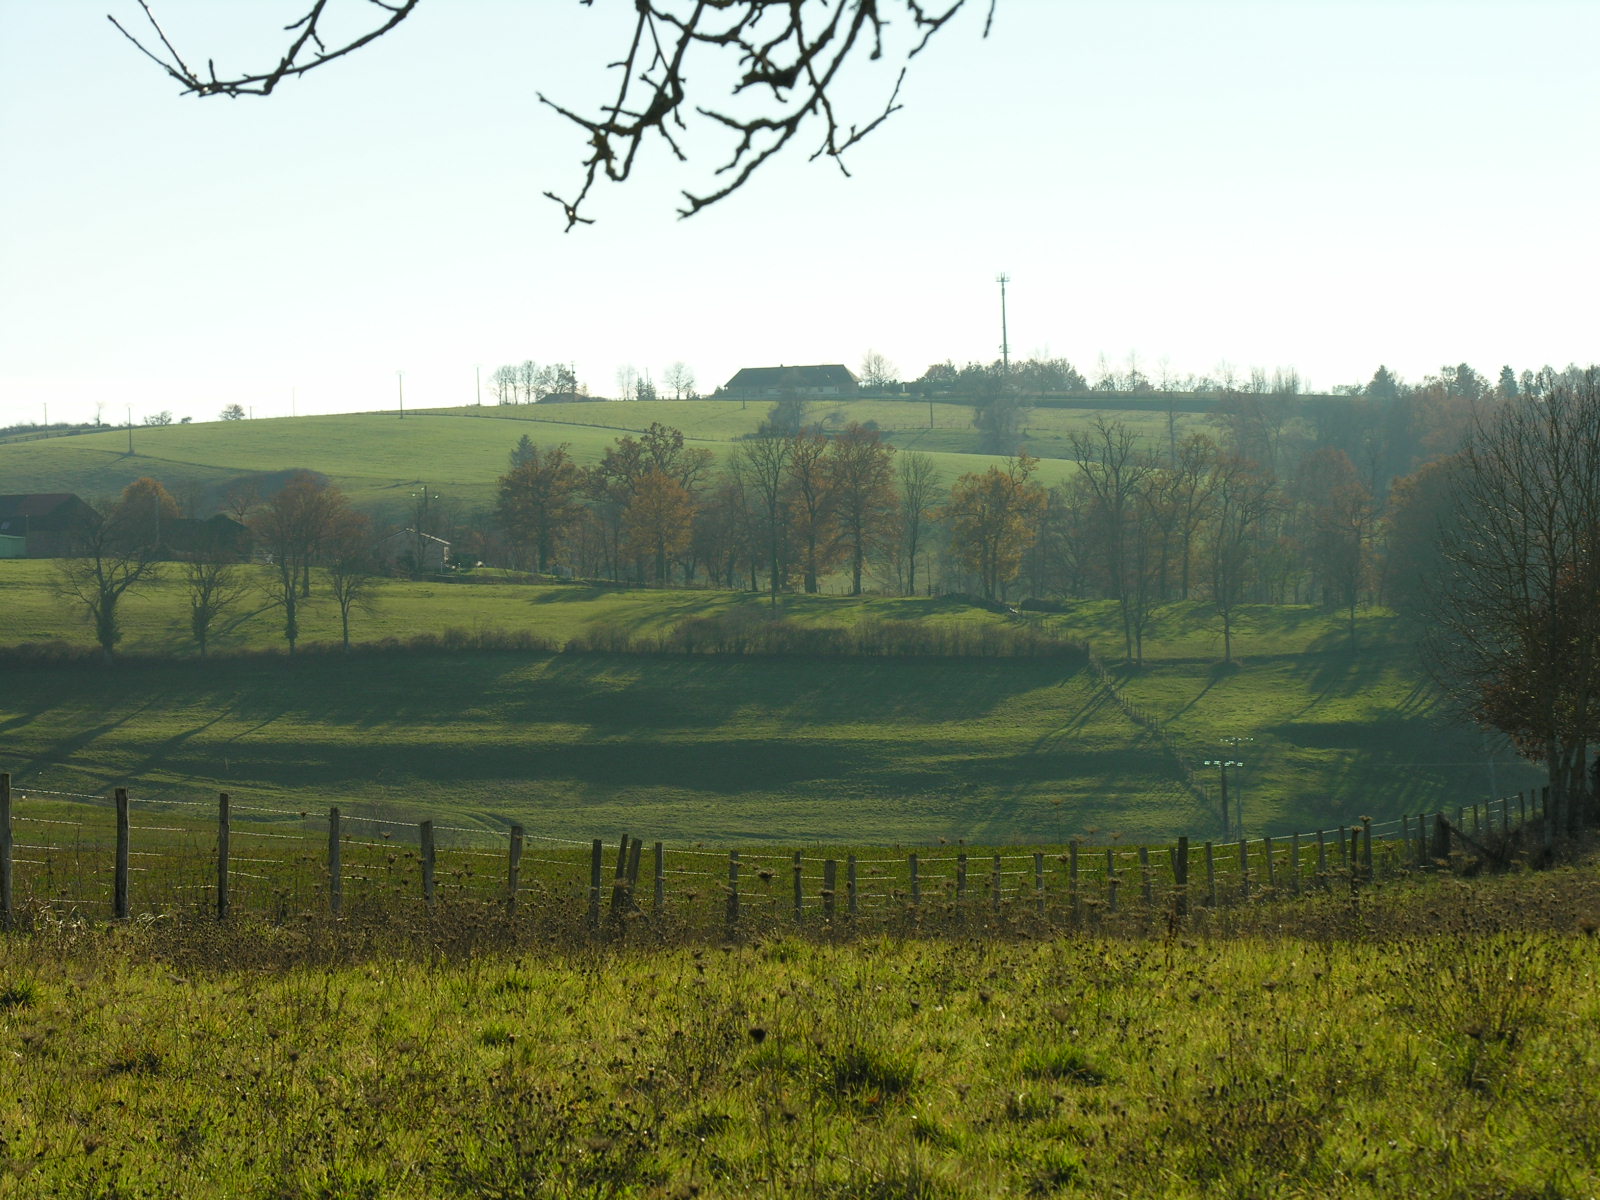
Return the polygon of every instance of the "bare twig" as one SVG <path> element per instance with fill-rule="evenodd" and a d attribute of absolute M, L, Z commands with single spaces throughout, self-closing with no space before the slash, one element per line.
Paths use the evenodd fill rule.
<path fill-rule="evenodd" d="M 883 107 L 864 123 L 851 123 L 836 110 L 834 97 L 847 63 L 863 58 L 881 60 L 894 13 L 910 24 L 906 60 L 912 59 L 965 7 L 969 0 L 672 0 L 633 0 L 636 17 L 626 52 L 609 66 L 621 72 L 613 98 L 594 116 L 586 116 L 540 93 L 540 101 L 582 129 L 587 146 L 581 185 L 571 199 L 546 192 L 563 209 L 567 229 L 592 222 L 582 211 L 598 181 L 627 181 L 647 138 L 657 134 L 678 161 L 688 161 L 677 134 L 689 129 L 692 117 L 733 134 L 732 150 L 712 174 L 728 180 L 702 193 L 685 191 L 680 216 L 690 216 L 737 191 L 814 120 L 823 133 L 811 158 L 831 157 L 847 175 L 842 156 L 899 110 L 904 67 Z M 154 49 L 108 16 L 118 30 L 189 93 L 200 95 L 268 95 L 283 80 L 323 66 L 380 38 L 410 16 L 421 0 L 365 0 L 384 15 L 368 32 L 330 50 L 319 29 L 329 0 L 313 0 L 307 13 L 284 29 L 292 38 L 272 69 L 222 79 L 208 60 L 205 75 L 190 67 L 171 42 L 145 0 L 136 0 L 154 34 Z M 690 61 L 731 64 L 735 80 L 724 102 L 691 103 L 687 69 Z M 983 34 L 992 26 L 997 0 L 990 0 Z"/>

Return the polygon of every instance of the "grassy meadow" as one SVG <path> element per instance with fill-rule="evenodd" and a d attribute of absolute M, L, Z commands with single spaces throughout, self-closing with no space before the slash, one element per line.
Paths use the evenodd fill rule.
<path fill-rule="evenodd" d="M 1158 620 L 1147 666 L 1099 683 L 1076 654 L 1035 657 L 684 654 L 674 633 L 699 620 L 766 622 L 766 601 L 746 594 L 496 583 L 386 582 L 355 626 L 356 654 L 340 655 L 333 607 L 324 600 L 305 609 L 303 653 L 287 658 L 273 611 L 262 612 L 220 640 L 213 659 L 199 662 L 185 633 L 182 589 L 174 580 L 128 600 L 122 662 L 51 661 L 26 652 L 27 643 L 92 645 L 87 628 L 50 593 L 47 563 L 0 563 L 0 650 L 11 646 L 0 707 L 1 765 L 24 787 L 99 794 L 124 783 L 151 800 L 203 799 L 218 790 L 295 809 L 341 804 L 412 819 L 445 815 L 499 829 L 512 820 L 549 835 L 790 843 L 1058 843 L 1072 837 L 1162 840 L 1218 833 L 1215 779 L 1201 764 L 1244 736 L 1229 783 L 1251 833 L 1296 831 L 1472 803 L 1535 783 L 1534 771 L 1447 720 L 1417 674 L 1404 633 L 1382 612 L 1362 616 L 1353 658 L 1341 622 L 1310 608 L 1247 613 L 1239 641 L 1243 668 L 1220 670 L 1216 629 L 1202 606 L 1175 606 Z M 936 639 L 1031 635 L 1094 643 L 1113 662 L 1119 645 L 1113 609 L 1098 603 L 1022 622 L 950 599 L 787 597 L 779 614 L 792 627 Z M 1171 749 L 1127 717 L 1109 688 L 1162 721 Z M 422 631 L 435 639 L 429 648 L 396 645 Z M 1185 789 L 1183 767 L 1192 770 L 1206 797 Z"/>
<path fill-rule="evenodd" d="M 98 661 L 44 562 L 0 561 L 0 770 L 12 774 L 23 899 L 19 928 L 0 934 L 0 1197 L 1503 1197 L 1536 1200 L 1600 1194 L 1600 890 L 1594 860 L 1571 850 L 1555 870 L 1465 878 L 1418 872 L 1369 888 L 1336 868 L 1286 901 L 1262 847 L 1230 908 L 1138 900 L 1137 844 L 1219 834 L 1214 778 L 1202 764 L 1223 754 L 1245 764 L 1229 774 L 1249 834 L 1292 832 L 1454 808 L 1539 783 L 1538 773 L 1452 721 L 1423 681 L 1410 634 L 1382 610 L 1360 614 L 1353 645 L 1343 619 L 1309 607 L 1247 609 L 1223 668 L 1219 628 L 1204 605 L 1173 605 L 1156 614 L 1143 667 L 1100 674 L 1078 648 L 1120 658 L 1114 609 L 1099 602 L 1018 618 L 956 600 L 761 596 L 587 586 L 537 585 L 481 572 L 433 582 L 383 581 L 344 654 L 325 599 L 304 609 L 302 654 L 284 654 L 277 612 L 247 605 L 200 660 L 175 579 L 128 598 L 119 660 Z M 137 429 L 0 447 L 5 489 L 113 494 L 137 474 L 162 477 L 181 496 L 254 472 L 304 466 L 328 472 L 361 503 L 401 502 L 425 457 L 429 485 L 460 501 L 484 503 L 507 452 L 524 429 L 590 459 L 624 429 L 660 419 L 723 448 L 762 415 L 722 401 L 387 415 Z M 998 902 L 975 858 L 967 903 L 952 902 L 950 846 L 925 852 L 928 920 L 897 893 L 906 848 L 961 843 L 1032 850 L 1079 839 L 1120 848 L 1124 906 L 1102 901 L 1091 869 L 1082 921 L 1050 855 L 1050 908 L 1030 892 L 1030 853 Z M 582 925 L 584 848 L 557 839 L 668 842 L 685 865 L 660 916 L 619 917 L 603 940 Z M 861 926 L 817 915 L 833 902 L 808 855 L 803 930 L 785 920 L 787 852 L 862 850 L 868 898 L 884 902 Z M 948 476 L 980 467 L 965 406 L 869 402 L 898 444 L 929 449 Z M 109 811 L 83 799 L 125 784 L 135 793 L 133 921 L 107 922 Z M 216 792 L 234 796 L 235 916 L 206 917 Z M 346 828 L 346 908 L 331 919 L 318 818 L 331 804 L 353 819 Z M 728 638 L 783 630 L 788 646 L 842 636 L 868 654 L 732 653 Z M 444 837 L 438 904 L 419 900 L 415 825 L 436 818 Z M 485 835 L 527 826 L 527 900 L 509 918 L 503 840 Z M 747 847 L 746 920 L 723 937 L 727 846 Z M 1039 444 L 1091 414 L 1040 410 Z M 1146 437 L 1164 434 L 1160 415 L 1138 414 Z"/>
<path fill-rule="evenodd" d="M 1600 904 L 1592 865 L 1469 883 L 1449 878 L 1234 911 L 1177 931 L 1039 938 L 980 929 L 975 937 L 841 940 L 781 936 L 728 945 L 583 945 L 534 926 L 507 943 L 465 910 L 378 924 L 46 921 L 6 939 L 0 966 L 0 1197 L 701 1197 L 946 1198 L 1007 1196 L 1580 1198 L 1600 1191 L 1600 996 L 1594 935 Z"/>
<path fill-rule="evenodd" d="M 655 421 L 681 429 L 688 440 L 723 457 L 765 417 L 769 404 L 705 400 L 476 407 L 412 412 L 317 416 L 135 428 L 130 453 L 127 429 L 0 445 L 0 490 L 7 492 L 74 491 L 88 500 L 115 498 L 128 483 L 144 475 L 160 479 L 180 501 L 193 498 L 201 508 L 219 503 L 229 486 L 248 474 L 306 468 L 329 475 L 359 507 L 398 518 L 414 485 L 424 481 L 446 501 L 469 508 L 493 504 L 495 478 L 505 470 L 509 453 L 523 434 L 542 446 L 567 442 L 579 464 L 593 463 L 621 434 L 641 432 Z M 999 460 L 980 452 L 970 404 L 862 399 L 812 403 L 808 415 L 828 427 L 875 420 L 896 447 L 929 452 L 945 482 Z M 1085 427 L 1098 413 L 1084 410 L 1036 409 L 1029 414 L 1025 440 L 1031 452 L 1046 458 L 1037 477 L 1047 485 L 1061 481 L 1070 469 L 1061 459 L 1069 430 Z M 1106 410 L 1107 419 L 1123 419 L 1153 440 L 1166 438 L 1164 415 Z M 1203 417 L 1179 416 L 1180 431 L 1202 427 Z"/>

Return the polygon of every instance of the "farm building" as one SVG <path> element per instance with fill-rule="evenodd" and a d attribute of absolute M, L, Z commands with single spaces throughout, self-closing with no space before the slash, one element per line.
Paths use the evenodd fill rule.
<path fill-rule="evenodd" d="M 382 561 L 405 570 L 421 573 L 443 572 L 449 560 L 450 545 L 448 541 L 410 529 L 403 529 L 383 538 L 379 543 L 379 554 Z"/>
<path fill-rule="evenodd" d="M 23 539 L 23 556 L 33 558 L 63 557 L 73 553 L 73 545 L 81 531 L 95 528 L 102 519 L 94 509 L 73 493 L 42 493 L 38 494 L 16 494 L 0 496 L 0 536 Z"/>
<path fill-rule="evenodd" d="M 852 395 L 858 391 L 859 379 L 843 364 L 820 365 L 744 368 L 737 372 L 722 389 L 723 394 L 735 396 L 777 398 L 787 395 L 802 397 L 834 397 Z"/>
<path fill-rule="evenodd" d="M 170 553 L 241 560 L 249 556 L 251 538 L 247 527 L 225 514 L 219 514 L 203 520 L 184 518 L 169 519 L 162 524 L 161 533 L 162 549 Z"/>

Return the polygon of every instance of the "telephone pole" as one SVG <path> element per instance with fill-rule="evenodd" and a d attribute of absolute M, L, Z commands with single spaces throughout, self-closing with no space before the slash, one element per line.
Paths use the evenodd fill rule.
<path fill-rule="evenodd" d="M 399 414 L 399 419 L 403 419 L 404 415 L 403 376 L 403 371 L 396 370 L 397 381 Z"/>
<path fill-rule="evenodd" d="M 1006 288 L 1010 280 L 1009 275 L 1003 272 L 995 278 L 1000 286 L 1002 329 L 1002 341 L 1001 345 L 1003 372 L 1009 376 L 1009 347 L 1007 325 L 1006 296 Z"/>

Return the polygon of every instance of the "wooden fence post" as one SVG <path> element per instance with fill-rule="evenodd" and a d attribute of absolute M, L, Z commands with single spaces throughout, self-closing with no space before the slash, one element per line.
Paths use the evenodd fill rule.
<path fill-rule="evenodd" d="M 114 885 L 113 906 L 115 919 L 126 919 L 129 915 L 129 842 L 130 838 L 129 817 L 129 802 L 127 790 L 120 787 L 115 789 L 116 823 L 116 843 L 114 869 Z"/>
<path fill-rule="evenodd" d="M 1340 826 L 1337 830 L 1337 834 L 1340 853 L 1340 870 L 1353 870 L 1353 864 L 1350 854 L 1349 843 L 1345 836 L 1346 827 Z"/>
<path fill-rule="evenodd" d="M 422 894 L 426 907 L 433 909 L 435 901 L 435 843 L 432 819 L 421 821 L 419 828 L 419 837 L 421 860 L 421 874 Z"/>
<path fill-rule="evenodd" d="M 964 850 L 958 853 L 956 881 L 956 900 L 959 905 L 964 899 L 966 889 L 967 869 L 967 856 Z"/>
<path fill-rule="evenodd" d="M 329 889 L 329 905 L 331 914 L 337 918 L 342 912 L 342 866 L 341 813 L 336 805 L 329 810 L 328 859 Z"/>
<path fill-rule="evenodd" d="M 803 858 L 802 851 L 796 850 L 793 855 L 792 870 L 792 910 L 794 922 L 798 926 L 803 924 Z"/>
<path fill-rule="evenodd" d="M 1502 797 L 1501 802 L 1502 834 L 1509 834 L 1511 826 L 1510 817 L 1510 797 Z"/>
<path fill-rule="evenodd" d="M 1267 885 L 1268 889 L 1276 889 L 1276 875 L 1274 859 L 1274 847 L 1270 836 L 1264 836 L 1262 840 L 1263 846 L 1263 856 L 1265 861 Z"/>
<path fill-rule="evenodd" d="M 1115 861 L 1115 847 L 1107 847 L 1107 878 L 1108 910 L 1113 913 L 1118 912 L 1118 893 L 1120 882 L 1116 874 Z"/>
<path fill-rule="evenodd" d="M 1245 900 L 1249 899 L 1251 893 L 1249 863 L 1249 840 L 1241 835 L 1239 842 L 1241 879 L 1241 898 Z"/>
<path fill-rule="evenodd" d="M 730 941 L 736 936 L 740 912 L 739 877 L 740 862 L 738 850 L 731 850 L 729 854 L 727 912 L 726 916 L 727 936 Z"/>
<path fill-rule="evenodd" d="M 997 913 L 1000 909 L 1003 885 L 1002 856 L 996 852 L 993 856 L 992 871 L 991 910 Z"/>
<path fill-rule="evenodd" d="M 600 893 L 603 863 L 603 841 L 597 838 L 592 840 L 591 848 L 588 898 L 588 926 L 591 934 L 598 933 L 600 922 Z"/>
<path fill-rule="evenodd" d="M 1069 870 L 1069 905 L 1073 922 L 1081 921 L 1081 902 L 1079 886 L 1079 843 L 1074 840 L 1068 844 Z"/>
<path fill-rule="evenodd" d="M 628 897 L 628 888 L 627 884 L 629 856 L 632 840 L 629 835 L 625 834 L 621 837 L 618 856 L 614 873 L 610 905 L 610 911 L 613 921 L 619 920 L 622 913 L 626 906 Z"/>
<path fill-rule="evenodd" d="M 1293 894 L 1298 895 L 1301 890 L 1301 835 L 1297 832 L 1291 835 L 1291 858 L 1292 862 L 1291 877 L 1291 889 Z"/>
<path fill-rule="evenodd" d="M 1187 916 L 1189 902 L 1188 893 L 1189 843 L 1186 835 L 1178 838 L 1177 845 L 1172 854 L 1176 912 L 1179 917 Z"/>
<path fill-rule="evenodd" d="M 626 902 L 630 911 L 637 911 L 639 907 L 636 899 L 637 891 L 637 882 L 642 851 L 642 839 L 634 838 L 630 847 L 626 883 Z"/>
<path fill-rule="evenodd" d="M 1519 791 L 1517 794 L 1519 818 L 1519 825 L 1526 825 L 1527 821 L 1527 791 Z"/>
<path fill-rule="evenodd" d="M 1328 887 L 1325 831 L 1319 828 L 1316 832 L 1317 866 L 1317 876 L 1324 888 Z"/>
<path fill-rule="evenodd" d="M 822 892 L 824 919 L 827 924 L 831 926 L 835 918 L 835 909 L 837 874 L 837 863 L 835 859 L 829 858 L 824 861 L 823 883 Z"/>
<path fill-rule="evenodd" d="M 921 898 L 921 888 L 919 868 L 919 855 L 912 851 L 909 855 L 909 867 L 911 902 L 914 907 L 920 906 Z"/>
<path fill-rule="evenodd" d="M 1205 861 L 1208 896 L 1208 907 L 1214 909 L 1218 906 L 1218 895 L 1216 882 L 1213 841 L 1206 841 L 1205 846 Z"/>
<path fill-rule="evenodd" d="M 1434 817 L 1434 827 L 1431 851 L 1431 859 L 1436 862 L 1443 862 L 1448 860 L 1450 852 L 1450 826 L 1443 812 L 1437 812 Z"/>
<path fill-rule="evenodd" d="M 14 912 L 13 877 L 13 838 L 11 784 L 10 773 L 0 773 L 0 928 L 8 930 L 12 927 Z"/>
<path fill-rule="evenodd" d="M 515 912 L 520 886 L 520 864 L 524 846 L 524 827 L 518 823 L 510 826 L 510 838 L 508 854 L 507 891 L 506 903 L 508 914 Z"/>
<path fill-rule="evenodd" d="M 1033 856 L 1034 866 L 1036 913 L 1041 917 L 1046 914 L 1044 863 L 1044 856 L 1042 852 L 1035 852 Z"/>
<path fill-rule="evenodd" d="M 227 919 L 229 908 L 230 809 L 230 795 L 223 791 L 219 794 L 218 809 L 217 878 L 216 913 L 218 921 Z"/>
<path fill-rule="evenodd" d="M 848 914 L 852 920 L 858 916 L 858 894 L 857 859 L 855 854 L 849 854 L 847 860 L 847 884 Z"/>
<path fill-rule="evenodd" d="M 664 844 L 660 841 L 655 841 L 653 845 L 653 910 L 658 916 L 664 908 L 665 892 L 665 863 Z"/>
<path fill-rule="evenodd" d="M 1148 846 L 1140 845 L 1139 850 L 1139 860 L 1141 875 L 1142 900 L 1147 909 L 1153 905 L 1152 876 Z"/>
<path fill-rule="evenodd" d="M 1372 836 L 1372 821 L 1370 817 L 1362 817 L 1362 823 L 1363 867 L 1365 878 L 1369 883 L 1374 880 L 1373 863 Z"/>

